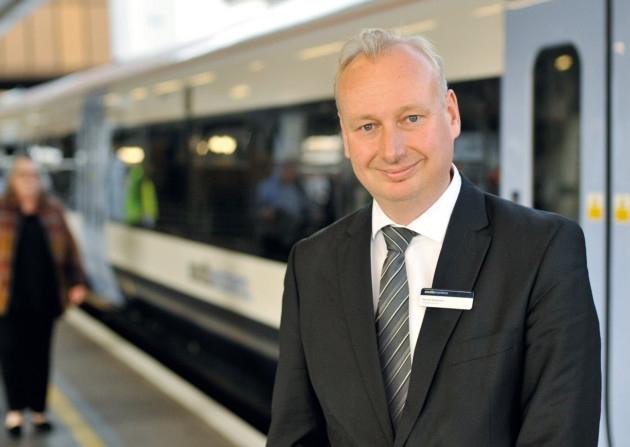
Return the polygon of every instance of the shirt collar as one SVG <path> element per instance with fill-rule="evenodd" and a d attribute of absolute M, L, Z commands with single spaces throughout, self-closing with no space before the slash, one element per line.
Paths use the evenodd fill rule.
<path fill-rule="evenodd" d="M 455 165 L 452 165 L 453 176 L 449 185 L 444 192 L 433 205 L 406 227 L 421 235 L 440 243 L 443 242 L 449 221 L 461 188 L 461 177 Z M 372 238 L 374 239 L 380 230 L 387 225 L 400 226 L 391 220 L 384 212 L 376 200 L 373 200 L 372 213 Z"/>

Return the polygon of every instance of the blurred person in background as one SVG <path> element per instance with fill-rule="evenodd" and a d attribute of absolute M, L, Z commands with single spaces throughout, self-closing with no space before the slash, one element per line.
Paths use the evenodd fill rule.
<path fill-rule="evenodd" d="M 271 176 L 263 180 L 257 187 L 256 193 L 257 215 L 259 225 L 257 229 L 261 243 L 262 255 L 276 260 L 285 260 L 293 244 L 314 230 L 318 225 L 322 217 L 315 204 L 309 198 L 300 180 L 300 166 L 297 160 L 289 159 L 278 164 Z"/>
<path fill-rule="evenodd" d="M 34 161 L 25 156 L 17 156 L 8 178 L 6 192 L 0 200 L 0 358 L 8 410 L 5 419 L 5 428 L 12 437 L 21 436 L 23 421 L 23 410 L 32 410 L 32 423 L 36 432 L 49 432 L 52 426 L 45 413 L 50 364 L 51 340 L 55 321 L 69 304 L 81 304 L 87 293 L 86 280 L 77 249 L 66 222 L 62 205 L 43 189 L 40 169 Z"/>

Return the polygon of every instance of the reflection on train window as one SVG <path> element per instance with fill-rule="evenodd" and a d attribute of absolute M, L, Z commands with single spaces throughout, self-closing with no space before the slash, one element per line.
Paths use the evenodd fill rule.
<path fill-rule="evenodd" d="M 538 55 L 535 66 L 534 81 L 535 92 L 534 105 L 534 180 L 534 207 L 559 213 L 576 220 L 579 218 L 579 133 L 580 99 L 579 91 L 580 79 L 580 61 L 574 46 L 563 46 L 544 50 Z"/>
<path fill-rule="evenodd" d="M 350 164 L 344 157 L 335 103 L 332 99 L 302 105 L 244 112 L 214 117 L 196 118 L 184 122 L 155 124 L 136 128 L 115 129 L 112 146 L 116 156 L 110 174 L 110 185 L 119 185 L 110 192 L 110 210 L 112 219 L 231 249 L 285 262 L 290 248 L 295 242 L 368 203 L 371 197 L 354 177 Z M 498 174 L 498 78 L 452 85 L 459 97 L 463 126 L 462 137 L 457 141 L 455 162 L 463 173 L 484 189 L 496 193 Z"/>
<path fill-rule="evenodd" d="M 455 153 L 454 162 L 460 171 L 479 187 L 493 194 L 497 194 L 499 189 L 499 150 L 498 143 L 499 121 L 499 78 L 457 83 L 450 86 L 457 95 L 461 118 L 461 134 L 455 142 Z"/>

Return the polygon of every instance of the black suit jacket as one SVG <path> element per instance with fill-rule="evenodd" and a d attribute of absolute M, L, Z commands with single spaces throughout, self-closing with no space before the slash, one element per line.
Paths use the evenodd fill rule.
<path fill-rule="evenodd" d="M 399 428 L 394 436 L 389 416 L 377 348 L 372 297 L 370 260 L 371 208 L 362 209 L 297 244 L 291 253 L 286 274 L 280 337 L 280 355 L 273 399 L 269 447 L 299 446 L 454 446 L 597 446 L 600 409 L 600 335 L 587 272 L 583 233 L 577 224 L 560 216 L 526 208 L 479 191 L 465 178 L 451 218 L 435 272 L 433 288 L 475 291 L 474 305 L 471 310 L 427 308 L 415 350 L 407 400 Z"/>

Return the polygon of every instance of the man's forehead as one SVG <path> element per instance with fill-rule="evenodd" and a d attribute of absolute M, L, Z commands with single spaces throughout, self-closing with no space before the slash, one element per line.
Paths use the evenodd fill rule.
<path fill-rule="evenodd" d="M 367 78 L 366 82 L 360 81 L 354 82 L 350 79 L 346 85 L 342 85 L 338 93 L 337 101 L 339 112 L 347 117 L 373 113 L 385 114 L 394 113 L 401 113 L 407 110 L 426 109 L 438 94 L 437 81 L 432 77 L 423 77 L 419 76 L 401 81 L 397 79 L 387 77 L 377 80 Z"/>
<path fill-rule="evenodd" d="M 408 88 L 425 90 L 429 89 L 433 90 L 439 83 L 437 73 L 427 58 L 416 51 L 404 50 L 404 52 L 399 51 L 383 54 L 375 58 L 363 55 L 357 57 L 341 74 L 337 88 L 337 96 L 340 100 L 349 93 L 353 96 L 361 95 L 384 94 L 389 90 L 395 90 L 398 84 L 406 84 Z M 373 92 L 372 89 L 379 89 L 380 93 Z"/>
<path fill-rule="evenodd" d="M 344 74 L 351 73 L 358 70 L 372 70 L 380 68 L 382 66 L 389 66 L 392 64 L 403 64 L 413 66 L 418 70 L 427 71 L 434 71 L 434 68 L 429 57 L 418 49 L 404 43 L 400 43 L 382 50 L 378 55 L 370 55 L 363 53 L 358 54 L 345 68 L 340 74 L 340 78 L 344 78 Z"/>

